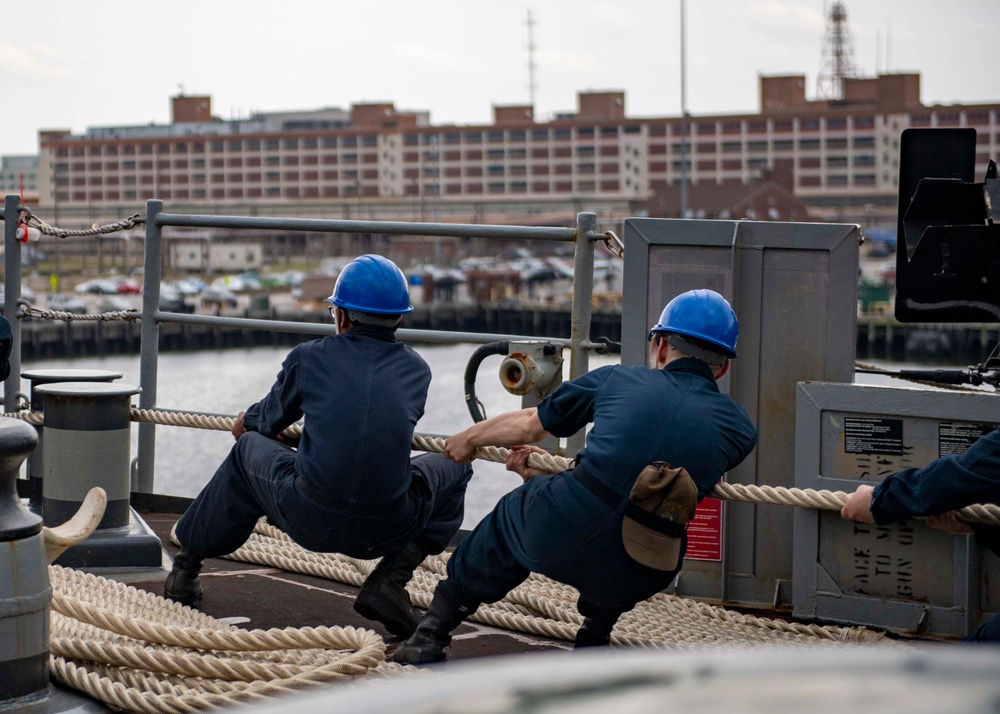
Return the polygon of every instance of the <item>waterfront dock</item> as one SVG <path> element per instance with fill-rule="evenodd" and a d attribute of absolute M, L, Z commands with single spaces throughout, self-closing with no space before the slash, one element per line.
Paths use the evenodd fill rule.
<path fill-rule="evenodd" d="M 1000 324 L 904 324 L 885 314 L 859 315 L 857 322 L 857 358 L 956 365 L 979 363 L 986 359 L 1000 340 Z M 417 305 L 406 321 L 407 328 L 568 338 L 570 334 L 570 310 L 560 306 L 489 303 L 437 303 Z M 22 360 L 139 353 L 140 322 L 134 320 L 69 322 L 33 318 L 22 321 Z M 186 324 L 165 323 L 160 326 L 160 348 L 165 351 L 182 351 L 276 345 L 293 345 L 311 337 L 304 335 Z M 317 306 L 302 307 L 278 300 L 257 309 L 242 304 L 228 315 L 330 325 L 328 309 Z M 594 308 L 591 339 L 604 337 L 617 342 L 621 340 L 621 312 L 615 306 Z"/>

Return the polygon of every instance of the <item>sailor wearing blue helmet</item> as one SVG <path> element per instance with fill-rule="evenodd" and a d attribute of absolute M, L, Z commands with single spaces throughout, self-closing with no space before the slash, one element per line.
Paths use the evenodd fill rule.
<path fill-rule="evenodd" d="M 414 427 L 423 414 L 432 372 L 421 357 L 393 336 L 403 316 L 412 311 L 405 277 L 395 264 L 380 255 L 363 255 L 344 267 L 328 300 L 338 334 L 298 345 L 289 353 L 268 395 L 239 415 L 233 429 L 236 445 L 177 525 L 176 534 L 182 548 L 165 583 L 165 597 L 194 606 L 202 595 L 199 573 L 204 559 L 232 553 L 247 540 L 262 515 L 300 545 L 315 552 L 336 552 L 363 559 L 383 558 L 362 586 L 354 607 L 365 616 L 380 622 L 395 636 L 409 636 L 420 618 L 404 589 L 416 567 L 429 555 L 443 551 L 463 521 L 465 491 L 472 469 L 433 453 L 410 458 Z M 282 441 L 281 432 L 304 417 L 303 431 L 297 450 Z"/>
<path fill-rule="evenodd" d="M 453 630 L 483 602 L 496 602 L 534 571 L 579 589 L 578 609 L 584 620 L 576 636 L 576 647 L 609 644 L 612 629 L 621 614 L 670 585 L 681 566 L 686 544 L 685 527 L 692 517 L 698 500 L 708 494 L 723 475 L 744 460 L 756 443 L 756 430 L 743 408 L 720 391 L 716 383 L 737 353 L 738 320 L 723 296 L 709 290 L 693 290 L 671 300 L 649 333 L 648 366 L 606 366 L 561 385 L 535 408 L 506 413 L 477 424 L 446 440 L 446 456 L 462 464 L 471 461 L 478 446 L 513 446 L 506 465 L 526 482 L 503 498 L 453 554 L 429 608 L 413 636 L 396 648 L 395 661 L 416 664 L 442 660 Z M 594 424 L 572 470 L 551 476 L 526 466 L 533 444 L 550 434 L 566 438 L 590 424 Z"/>

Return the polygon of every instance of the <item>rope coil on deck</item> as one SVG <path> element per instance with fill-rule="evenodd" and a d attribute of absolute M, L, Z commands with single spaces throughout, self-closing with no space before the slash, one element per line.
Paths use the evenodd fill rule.
<path fill-rule="evenodd" d="M 260 701 L 324 683 L 376 673 L 386 675 L 414 669 L 385 661 L 385 644 L 376 632 L 350 627 L 330 627 L 245 630 L 220 622 L 210 616 L 121 583 L 59 566 L 50 566 L 49 574 L 53 589 L 50 648 L 50 665 L 56 679 L 116 708 L 137 712 L 185 712 Z"/>
<path fill-rule="evenodd" d="M 746 615 L 673 595 L 657 594 L 621 617 L 612 635 L 612 643 L 623 645 L 668 648 L 743 648 L 774 644 L 814 646 L 861 644 L 901 647 L 905 645 L 862 627 L 821 626 Z M 471 619 L 484 624 L 572 642 L 582 621 L 576 608 L 578 590 L 533 573 L 529 578 L 499 602 L 480 606 Z M 261 521 L 246 544 L 226 558 L 275 567 L 360 586 L 377 562 L 360 560 L 337 554 L 314 553 L 301 548 L 279 529 Z M 438 581 L 444 577 L 448 554 L 429 556 L 416 571 L 407 588 L 414 606 L 427 609 Z"/>

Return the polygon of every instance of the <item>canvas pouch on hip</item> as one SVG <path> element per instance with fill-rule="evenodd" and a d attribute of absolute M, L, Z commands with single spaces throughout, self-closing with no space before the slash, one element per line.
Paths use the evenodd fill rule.
<path fill-rule="evenodd" d="M 622 527 L 622 536 L 625 549 L 630 557 L 644 566 L 663 571 L 676 570 L 680 565 L 680 551 L 687 524 L 694 517 L 698 499 L 697 487 L 685 468 L 674 468 L 666 462 L 654 462 L 643 470 L 636 479 L 625 508 Z"/>

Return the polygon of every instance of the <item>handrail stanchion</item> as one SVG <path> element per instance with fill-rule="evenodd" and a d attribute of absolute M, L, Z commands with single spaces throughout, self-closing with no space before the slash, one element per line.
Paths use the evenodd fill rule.
<path fill-rule="evenodd" d="M 17 314 L 18 308 L 17 303 L 21 296 L 21 245 L 17 238 L 18 210 L 21 204 L 20 196 L 13 194 L 6 194 L 4 203 L 5 287 L 4 307 L 5 315 L 10 323 L 12 335 L 12 345 L 9 358 L 10 372 L 4 383 L 4 407 L 7 412 L 15 411 L 18 407 L 17 395 L 20 389 L 21 327 Z"/>
<path fill-rule="evenodd" d="M 589 370 L 589 351 L 584 344 L 589 343 L 592 313 L 592 299 L 595 249 L 594 244 L 590 237 L 596 228 L 597 218 L 595 213 L 583 212 L 577 214 L 577 222 L 574 257 L 573 297 L 571 321 L 570 350 L 570 380 L 586 374 Z M 585 431 L 582 430 L 567 440 L 566 452 L 571 458 L 584 447 Z"/>
<path fill-rule="evenodd" d="M 139 408 L 144 409 L 156 408 L 159 323 L 154 315 L 158 311 L 162 271 L 162 230 L 156 218 L 164 208 L 161 200 L 148 200 L 146 206 L 143 288 L 140 357 L 140 383 Z M 137 492 L 154 493 L 155 424 L 140 423 L 138 435 L 136 482 L 132 485 Z"/>

